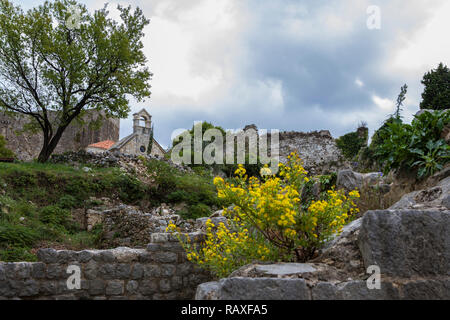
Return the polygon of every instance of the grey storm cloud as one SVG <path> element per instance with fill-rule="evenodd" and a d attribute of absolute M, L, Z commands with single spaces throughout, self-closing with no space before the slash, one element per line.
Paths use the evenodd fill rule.
<path fill-rule="evenodd" d="M 146 36 L 145 43 L 150 69 L 155 73 L 151 100 L 140 104 L 132 103 L 132 112 L 146 106 L 153 116 L 156 138 L 164 145 L 169 145 L 172 132 L 179 128 L 190 128 L 195 120 L 205 120 L 228 129 L 237 129 L 254 122 L 259 128 L 304 131 L 328 129 L 335 137 L 355 129 L 359 121 L 367 121 L 372 133 L 390 112 L 389 108 L 397 96 L 402 85 L 407 82 L 409 89 L 405 114 L 408 118 L 417 110 L 422 89 L 420 82 L 423 73 L 436 66 L 439 61 L 423 61 L 423 66 L 402 72 L 392 66 L 396 53 L 414 40 L 415 35 L 427 26 L 446 0 L 424 0 L 317 0 L 313 1 L 289 0 L 197 0 L 184 1 L 180 0 L 128 1 L 111 1 L 110 8 L 116 3 L 140 6 L 151 20 Z M 381 30 L 368 30 L 366 23 L 369 16 L 366 11 L 370 5 L 377 5 L 381 11 Z M 442 35 L 429 51 L 450 46 L 449 37 Z M 122 120 L 121 137 L 131 132 L 131 119 Z M 103 0 L 85 0 L 85 4 L 91 9 L 102 7 Z M 168 47 L 158 56 L 155 52 L 159 43 L 155 38 L 164 40 Z M 196 86 L 191 76 L 207 89 L 196 94 L 190 93 Z M 197 17 L 203 18 L 209 14 L 214 14 L 206 25 L 196 22 Z M 165 67 L 178 63 L 187 75 L 182 81 L 182 71 Z M 176 53 L 185 51 L 185 60 L 179 62 Z M 188 88 L 183 93 L 169 89 L 184 86 Z M 437 58 L 447 64 L 446 56 Z M 215 13 L 213 6 L 223 6 Z M 215 29 L 216 24 L 226 26 Z"/>

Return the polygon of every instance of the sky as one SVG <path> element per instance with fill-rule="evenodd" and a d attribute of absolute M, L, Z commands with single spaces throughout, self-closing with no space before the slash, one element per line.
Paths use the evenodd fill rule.
<path fill-rule="evenodd" d="M 421 80 L 425 72 L 437 67 L 440 61 L 450 66 L 450 36 L 450 0 L 320 0 L 310 1 L 295 0 L 123 0 L 109 2 L 110 16 L 118 20 L 117 4 L 139 6 L 150 21 L 145 30 L 144 46 L 149 68 L 153 73 L 151 98 L 142 103 L 130 102 L 132 111 L 127 119 L 121 120 L 121 138 L 132 132 L 132 114 L 145 107 L 152 115 L 156 139 L 165 147 L 170 146 L 171 136 L 180 129 L 190 129 L 195 121 L 207 121 L 227 129 L 239 129 L 248 124 L 255 124 L 261 129 L 277 129 L 281 131 L 300 131 L 329 130 L 335 138 L 355 130 L 360 122 L 367 122 L 371 135 L 395 109 L 395 103 L 401 87 L 407 83 L 408 90 L 402 115 L 408 123 L 418 110 L 423 90 Z M 82 0 L 91 12 L 104 6 L 105 0 Z M 34 0 L 13 0 L 26 10 L 43 2 Z"/>

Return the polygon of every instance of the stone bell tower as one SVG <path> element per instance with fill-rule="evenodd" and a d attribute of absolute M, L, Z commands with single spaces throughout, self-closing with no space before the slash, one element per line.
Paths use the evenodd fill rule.
<path fill-rule="evenodd" d="M 152 116 L 144 109 L 143 109 L 137 113 L 133 114 L 133 133 L 135 133 L 141 135 L 150 135 L 151 127 L 151 120 Z"/>

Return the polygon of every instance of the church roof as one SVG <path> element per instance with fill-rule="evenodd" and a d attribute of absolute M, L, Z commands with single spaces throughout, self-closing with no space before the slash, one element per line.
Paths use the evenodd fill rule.
<path fill-rule="evenodd" d="M 117 142 L 109 140 L 105 140 L 105 141 L 98 142 L 90 145 L 87 147 L 103 149 L 107 150 L 113 146 Z"/>
<path fill-rule="evenodd" d="M 151 118 L 151 116 L 145 108 L 144 108 L 138 112 L 133 114 L 133 116 L 141 116 L 143 115 L 149 117 L 147 118 Z"/>
<path fill-rule="evenodd" d="M 116 143 L 111 146 L 110 148 L 111 150 L 115 149 L 119 149 L 123 147 L 125 145 L 131 140 L 138 135 L 135 133 L 133 133 L 128 136 L 122 139 Z"/>

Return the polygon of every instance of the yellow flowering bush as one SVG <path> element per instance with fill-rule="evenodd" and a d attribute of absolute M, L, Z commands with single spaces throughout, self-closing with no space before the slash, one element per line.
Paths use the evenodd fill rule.
<path fill-rule="evenodd" d="M 265 240 L 261 235 L 253 235 L 236 217 L 229 221 L 227 227 L 223 222 L 215 226 L 211 220 L 206 221 L 206 239 L 201 247 L 191 243 L 190 238 L 182 239 L 176 226 L 171 223 L 165 231 L 174 232 L 183 246 L 187 254 L 187 259 L 211 271 L 219 277 L 225 277 L 241 266 L 248 264 L 255 260 L 264 261 L 272 261 L 278 258 L 278 253 L 276 248 Z"/>
<path fill-rule="evenodd" d="M 311 258 L 320 247 L 334 235 L 340 233 L 344 225 L 348 223 L 358 211 L 354 201 L 359 197 L 359 193 L 355 190 L 346 195 L 341 191 L 329 190 L 323 200 L 313 201 L 306 211 L 302 209 L 300 195 L 303 187 L 309 180 L 301 159 L 295 152 L 289 156 L 286 164 L 280 164 L 278 175 L 270 174 L 270 170 L 267 166 L 261 170 L 264 174 L 262 180 L 252 177 L 248 178 L 242 165 L 235 171 L 236 177 L 232 182 L 227 182 L 218 176 L 213 180 L 218 192 L 218 197 L 234 204 L 233 209 L 224 209 L 224 214 L 228 219 L 227 225 L 212 226 L 210 221 L 207 227 L 207 239 L 202 249 L 197 248 L 184 244 L 190 259 L 222 276 L 228 274 L 235 269 L 254 260 L 272 261 L 279 260 L 289 260 L 306 261 Z"/>

